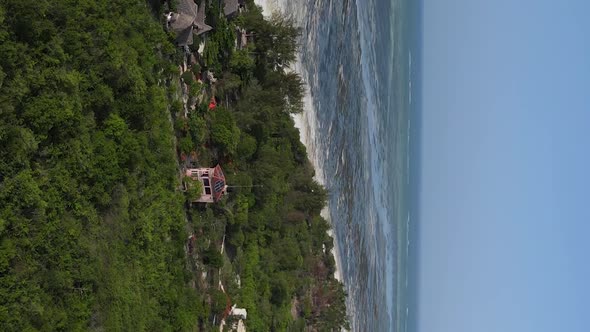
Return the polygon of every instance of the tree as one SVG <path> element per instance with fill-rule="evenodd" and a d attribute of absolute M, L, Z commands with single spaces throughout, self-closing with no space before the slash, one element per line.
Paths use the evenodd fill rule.
<path fill-rule="evenodd" d="M 237 149 L 237 153 L 238 157 L 243 158 L 241 159 L 247 160 L 251 158 L 254 153 L 255 153 L 257 148 L 257 144 L 256 139 L 246 133 L 242 133 L 241 138 L 238 144 Z"/>
<path fill-rule="evenodd" d="M 301 30 L 295 26 L 294 19 L 278 12 L 274 12 L 269 21 L 264 20 L 253 24 L 250 18 L 246 20 L 246 28 L 254 33 L 256 37 L 255 48 L 259 63 L 265 65 L 271 70 L 285 69 L 291 63 L 296 59 L 297 43 Z"/>
<path fill-rule="evenodd" d="M 284 278 L 281 278 L 273 280 L 271 290 L 271 301 L 274 305 L 279 306 L 284 305 L 289 299 L 289 287 L 287 282 Z"/>
<path fill-rule="evenodd" d="M 169 58 L 176 50 L 145 3 L 116 0 L 105 2 L 82 1 L 4 0 L 0 7 L 0 167 L 0 331 L 57 330 L 194 330 L 196 294 L 187 284 L 184 266 L 183 246 L 185 239 L 183 208 L 184 197 L 175 191 L 178 182 L 173 145 L 173 133 L 166 110 L 169 103 L 165 83 L 171 73 Z"/>
<path fill-rule="evenodd" d="M 211 292 L 212 308 L 212 312 L 217 315 L 220 315 L 224 313 L 228 304 L 228 299 L 226 294 L 220 290 L 216 289 L 212 289 Z"/>
<path fill-rule="evenodd" d="M 239 141 L 240 131 L 235 122 L 230 112 L 226 108 L 218 106 L 213 116 L 211 127 L 211 136 L 214 144 L 219 147 L 222 153 L 227 155 L 231 155 L 235 153 Z"/>
<path fill-rule="evenodd" d="M 254 68 L 255 64 L 254 60 L 249 54 L 247 49 L 243 49 L 234 52 L 231 58 L 230 63 L 230 68 L 232 72 L 240 76 L 241 80 L 245 82 L 248 82 L 252 73 L 252 69 Z"/>
<path fill-rule="evenodd" d="M 301 77 L 298 73 L 294 72 L 289 72 L 282 75 L 282 82 L 281 89 L 285 96 L 289 113 L 301 113 L 303 110 L 303 106 L 304 86 L 303 81 Z"/>
<path fill-rule="evenodd" d="M 115 113 L 111 113 L 105 121 L 104 124 L 104 131 L 106 136 L 112 139 L 117 140 L 121 140 L 128 130 L 127 125 L 123 119 Z"/>
<path fill-rule="evenodd" d="M 350 325 L 346 310 L 346 294 L 341 283 L 339 282 L 329 283 L 323 286 L 323 294 L 328 300 L 329 305 L 319 308 L 317 319 L 320 329 L 331 330 L 339 330 L 343 329 L 348 330 L 350 329 Z"/>
<path fill-rule="evenodd" d="M 189 131 L 191 137 L 194 145 L 199 146 L 205 142 L 205 138 L 207 133 L 207 129 L 205 120 L 196 112 L 191 112 L 189 115 L 189 119 L 188 123 Z"/>
<path fill-rule="evenodd" d="M 233 96 L 233 99 L 236 99 L 236 96 L 242 86 L 243 83 L 239 75 L 234 74 L 226 72 L 217 83 L 217 87 L 220 94 L 225 95 L 229 94 Z"/>
<path fill-rule="evenodd" d="M 203 254 L 203 263 L 210 266 L 210 267 L 215 268 L 217 269 L 222 267 L 223 265 L 223 257 L 221 253 L 217 250 L 214 248 L 208 248 Z"/>

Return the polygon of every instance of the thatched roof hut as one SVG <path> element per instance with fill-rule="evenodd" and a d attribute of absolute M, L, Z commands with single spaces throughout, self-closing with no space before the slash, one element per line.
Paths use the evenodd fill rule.
<path fill-rule="evenodd" d="M 179 0 L 176 12 L 170 13 L 167 16 L 167 25 L 170 30 L 176 32 L 177 36 L 176 41 L 179 46 L 193 45 L 193 35 L 199 35 L 211 30 L 213 28 L 205 23 L 205 5 L 198 6 L 193 0 Z"/>

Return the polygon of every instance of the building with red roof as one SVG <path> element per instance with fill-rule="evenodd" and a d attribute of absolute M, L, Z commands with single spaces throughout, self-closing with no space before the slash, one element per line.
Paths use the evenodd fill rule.
<path fill-rule="evenodd" d="M 185 175 L 196 181 L 197 179 L 201 184 L 203 189 L 200 197 L 193 202 L 212 203 L 217 203 L 226 193 L 227 187 L 224 174 L 219 164 L 213 168 L 190 168 L 186 169 Z"/>

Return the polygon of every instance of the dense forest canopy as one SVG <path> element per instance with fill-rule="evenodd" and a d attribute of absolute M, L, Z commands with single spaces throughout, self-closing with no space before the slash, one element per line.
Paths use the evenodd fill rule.
<path fill-rule="evenodd" d="M 187 329 L 193 325 L 194 306 L 187 305 L 196 298 L 186 285 L 183 248 L 184 230 L 182 198 L 175 190 L 176 185 L 172 127 L 168 121 L 166 87 L 160 84 L 162 68 L 170 67 L 163 56 L 175 52 L 174 47 L 143 1 L 73 1 L 5 0 L 0 5 L 0 273 L 0 329 L 19 331 L 30 329 L 49 330 L 78 330 L 101 326 L 108 330 L 152 330 Z"/>
<path fill-rule="evenodd" d="M 254 331 L 338 330 L 347 325 L 342 285 L 333 278 L 332 240 L 326 233 L 330 225 L 318 215 L 325 203 L 327 193 L 313 178 L 313 171 L 290 114 L 302 111 L 303 84 L 300 76 L 286 69 L 294 59 L 299 31 L 290 19 L 276 15 L 266 21 L 252 1 L 247 1 L 247 12 L 231 20 L 214 15 L 220 11 L 216 0 L 207 6 L 208 22 L 215 28 L 207 37 L 196 37 L 191 53 L 206 39 L 205 51 L 184 75 L 177 72 L 185 51 L 174 46 L 174 38 L 159 21 L 166 4 L 130 0 L 98 1 L 1 0 L 0 4 L 0 329 L 4 331 L 41 330 L 121 330 L 126 331 L 215 330 L 229 300 L 248 309 L 247 329 Z M 247 187 L 234 189 L 219 205 L 190 206 L 197 193 L 179 191 L 181 180 L 177 156 L 196 155 L 199 165 L 223 164 L 229 183 Z M 245 49 L 233 49 L 238 25 L 256 36 Z M 182 99 L 182 85 L 188 86 L 188 100 L 197 106 L 184 117 L 187 101 Z M 208 70 L 220 79 L 213 85 L 197 80 Z M 206 107 L 210 96 L 222 101 L 213 112 Z M 217 288 L 219 280 L 226 286 L 223 292 Z M 219 254 L 225 238 L 226 252 Z"/>

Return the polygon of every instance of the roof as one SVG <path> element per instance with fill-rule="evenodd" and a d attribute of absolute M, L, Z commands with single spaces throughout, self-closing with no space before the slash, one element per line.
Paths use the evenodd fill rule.
<path fill-rule="evenodd" d="M 195 20 L 195 17 L 191 17 L 190 15 L 182 13 L 173 13 L 169 21 L 169 25 L 170 29 L 178 33 L 182 32 L 188 28 L 192 27 L 193 24 Z"/>
<path fill-rule="evenodd" d="M 169 21 L 169 26 L 171 30 L 177 33 L 177 42 L 180 46 L 191 45 L 193 44 L 193 34 L 199 35 L 212 29 L 209 25 L 205 24 L 205 6 L 203 5 L 199 7 L 193 0 L 179 0 L 177 6 L 177 12 L 172 14 Z"/>
<path fill-rule="evenodd" d="M 179 46 L 192 45 L 193 43 L 193 27 L 183 30 L 177 34 L 177 36 L 176 40 L 179 45 Z"/>
<path fill-rule="evenodd" d="M 216 202 L 221 199 L 222 195 L 225 193 L 225 189 L 226 185 L 225 178 L 223 171 L 221 169 L 220 165 L 217 165 L 214 169 L 213 175 L 211 176 L 211 180 L 213 192 L 213 198 L 215 202 Z"/>
<path fill-rule="evenodd" d="M 228 16 L 233 14 L 238 10 L 240 2 L 239 0 L 224 0 L 224 12 L 225 16 Z"/>
<path fill-rule="evenodd" d="M 177 6 L 176 13 L 173 13 L 169 23 L 172 30 L 179 32 L 191 26 L 195 21 L 197 17 L 198 7 L 193 0 L 179 0 Z"/>
<path fill-rule="evenodd" d="M 206 24 L 201 25 L 203 26 L 199 26 L 194 29 L 197 36 L 198 35 L 199 35 L 209 31 L 212 30 L 212 27 Z"/>
<path fill-rule="evenodd" d="M 200 202 L 211 203 L 218 202 L 226 192 L 227 187 L 225 177 L 220 165 L 216 165 L 215 167 L 195 168 L 187 167 L 185 170 L 185 176 L 189 177 L 193 180 L 199 181 L 203 186 L 201 196 L 193 202 Z"/>
<path fill-rule="evenodd" d="M 198 9 L 195 21 L 195 24 L 197 28 L 196 34 L 199 35 L 205 32 L 212 30 L 212 29 L 213 28 L 205 23 L 206 13 L 205 11 L 206 9 L 204 2 Z"/>
<path fill-rule="evenodd" d="M 196 17 L 197 13 L 197 7 L 198 7 L 194 0 L 178 0 L 176 8 L 178 13 L 183 13 L 189 15 L 193 17 Z"/>
<path fill-rule="evenodd" d="M 202 5 L 199 7 L 198 8 L 196 16 L 196 22 L 202 22 L 204 25 L 205 21 L 206 15 L 205 9 L 206 11 L 205 1 L 203 1 Z"/>

